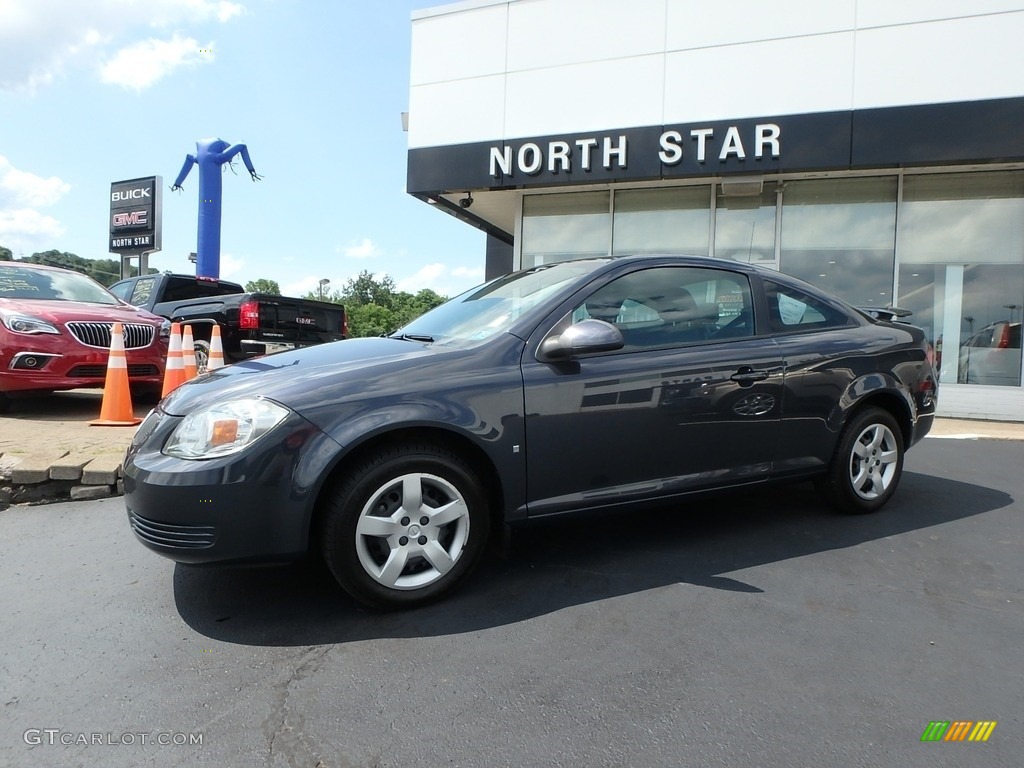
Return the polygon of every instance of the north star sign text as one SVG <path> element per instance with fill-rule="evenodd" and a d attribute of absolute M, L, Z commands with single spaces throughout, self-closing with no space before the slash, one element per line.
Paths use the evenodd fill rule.
<path fill-rule="evenodd" d="M 514 154 L 511 146 L 491 146 L 489 158 L 491 176 L 510 175 L 516 172 L 533 175 L 545 169 L 549 172 L 573 172 L 573 156 L 578 153 L 578 170 L 590 171 L 598 155 L 603 168 L 610 170 L 614 164 L 619 168 L 627 168 L 627 136 L 621 135 L 615 140 L 607 136 L 601 141 L 594 137 L 578 139 L 571 143 L 563 140 L 548 141 L 546 151 L 536 142 L 524 142 Z M 730 158 L 747 159 L 748 146 L 752 148 L 754 158 L 778 158 L 780 154 L 781 130 L 776 123 L 755 124 L 750 144 L 745 146 L 738 126 L 728 126 L 717 152 L 719 162 Z M 679 130 L 666 130 L 660 135 L 658 157 L 664 165 L 675 166 L 683 160 L 685 143 L 690 141 L 696 162 L 704 164 L 707 159 L 709 144 L 716 140 L 713 127 L 690 129 L 688 139 Z"/>

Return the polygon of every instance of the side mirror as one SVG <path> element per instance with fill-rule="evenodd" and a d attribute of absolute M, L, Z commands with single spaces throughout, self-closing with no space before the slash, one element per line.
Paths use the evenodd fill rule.
<path fill-rule="evenodd" d="M 551 360 L 567 359 L 578 355 L 618 350 L 624 346 L 625 342 L 621 332 L 615 326 L 600 320 L 586 319 L 570 326 L 562 334 L 547 337 L 541 344 L 538 351 L 539 357 Z"/>

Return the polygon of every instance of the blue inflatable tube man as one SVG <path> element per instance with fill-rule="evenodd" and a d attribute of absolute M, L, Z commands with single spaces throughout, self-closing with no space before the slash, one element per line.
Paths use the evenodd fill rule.
<path fill-rule="evenodd" d="M 199 200 L 197 257 L 196 274 L 203 277 L 220 278 L 220 244 L 222 189 L 222 166 L 240 154 L 246 168 L 255 182 L 261 178 L 255 171 L 245 144 L 230 145 L 221 139 L 205 139 L 196 142 L 197 154 L 188 156 L 171 189 L 180 190 L 193 165 L 199 165 Z"/>

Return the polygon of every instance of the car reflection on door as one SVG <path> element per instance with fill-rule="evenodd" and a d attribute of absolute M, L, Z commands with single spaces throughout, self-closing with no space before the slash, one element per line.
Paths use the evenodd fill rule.
<path fill-rule="evenodd" d="M 609 503 L 635 496 L 655 495 L 728 482 L 749 482 L 767 478 L 778 433 L 781 396 L 784 379 L 782 359 L 774 340 L 753 338 L 684 346 L 676 349 L 644 350 L 598 355 L 575 361 L 548 363 L 531 360 L 524 362 L 529 507 L 531 516 L 571 509 L 579 500 L 605 496 Z M 746 371 L 763 372 L 765 378 L 751 380 Z"/>

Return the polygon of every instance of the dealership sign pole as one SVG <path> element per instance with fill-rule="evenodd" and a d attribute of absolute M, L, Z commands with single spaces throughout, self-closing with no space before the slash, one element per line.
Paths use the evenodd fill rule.
<path fill-rule="evenodd" d="M 162 238 L 162 178 L 158 175 L 111 183 L 109 226 L 109 251 L 120 255 L 120 278 L 129 277 L 130 259 L 139 257 L 139 274 L 145 274 L 148 269 L 148 253 L 161 250 Z"/>

